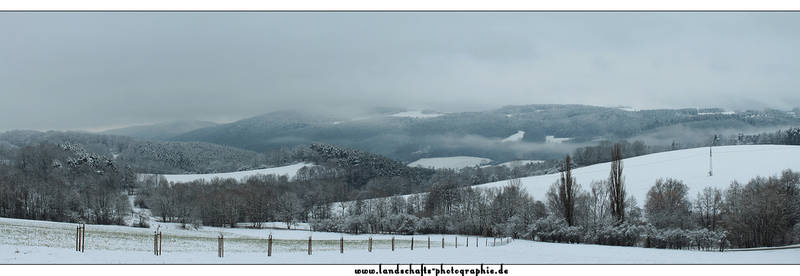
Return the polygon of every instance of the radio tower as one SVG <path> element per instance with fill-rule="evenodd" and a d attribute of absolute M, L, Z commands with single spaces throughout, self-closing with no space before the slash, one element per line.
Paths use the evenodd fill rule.
<path fill-rule="evenodd" d="M 715 135 L 709 148 L 709 169 L 708 176 L 713 176 L 713 165 L 712 161 L 713 161 L 712 151 L 713 147 L 719 139 L 719 135 Z"/>

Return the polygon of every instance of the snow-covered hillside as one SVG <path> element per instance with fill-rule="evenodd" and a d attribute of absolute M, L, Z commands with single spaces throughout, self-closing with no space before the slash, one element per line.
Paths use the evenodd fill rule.
<path fill-rule="evenodd" d="M 548 144 L 560 144 L 568 141 L 572 139 L 573 138 L 561 138 L 553 136 L 546 136 L 545 138 L 545 142 Z"/>
<path fill-rule="evenodd" d="M 299 263 L 350 264 L 355 263 L 503 263 L 510 264 L 595 263 L 676 264 L 713 263 L 752 264 L 757 263 L 780 264 L 800 264 L 800 249 L 730 252 L 657 249 L 578 244 L 563 244 L 516 240 L 493 246 L 494 238 L 445 235 L 414 235 L 415 247 L 413 252 L 410 247 L 412 236 L 393 235 L 355 235 L 295 230 L 204 227 L 199 230 L 181 230 L 177 224 L 162 224 L 161 230 L 163 234 L 162 256 L 153 256 L 153 229 L 119 226 L 87 225 L 85 253 L 74 252 L 75 224 L 0 218 L 0 264 L 29 263 L 65 264 L 72 263 L 128 264 L 145 263 L 252 263 L 278 264 Z M 221 232 L 225 237 L 225 258 L 217 258 L 217 237 Z M 266 256 L 266 236 L 273 234 L 274 244 L 271 258 Z M 313 255 L 307 255 L 307 237 L 313 236 Z M 368 252 L 366 239 L 373 237 L 373 252 Z M 344 254 L 339 252 L 339 238 L 345 238 Z M 391 250 L 391 237 L 396 239 L 396 250 Z M 431 238 L 431 249 L 427 248 L 427 237 Z M 445 248 L 441 247 L 441 238 L 445 238 Z M 453 247 L 457 239 L 459 248 Z"/>
<path fill-rule="evenodd" d="M 488 163 L 492 161 L 491 159 L 485 158 L 465 156 L 455 156 L 453 157 L 423 158 L 408 164 L 409 167 L 421 167 L 425 168 L 446 169 L 459 169 L 467 167 L 479 166 Z"/>
<path fill-rule="evenodd" d="M 504 166 L 512 169 L 517 167 L 521 167 L 525 166 L 529 164 L 536 164 L 545 162 L 542 160 L 515 160 L 513 161 L 505 162 L 497 165 L 500 166 Z"/>
<path fill-rule="evenodd" d="M 416 110 L 414 111 L 408 111 L 391 114 L 390 116 L 395 117 L 399 117 L 416 118 L 421 119 L 428 118 L 432 118 L 444 115 L 445 114 L 439 113 L 428 113 L 421 111 Z"/>
<path fill-rule="evenodd" d="M 713 176 L 708 176 L 709 166 L 709 148 L 698 148 L 665 152 L 630 158 L 623 160 L 623 172 L 627 193 L 634 196 L 640 205 L 644 204 L 646 194 L 658 178 L 672 178 L 681 180 L 690 188 L 689 193 L 691 199 L 705 187 L 716 187 L 722 189 L 728 187 L 732 181 L 736 180 L 744 183 L 757 176 L 762 176 L 766 177 L 775 175 L 786 169 L 800 171 L 800 146 L 770 145 L 743 145 L 739 146 L 731 146 L 713 147 Z M 603 180 L 608 178 L 611 163 L 602 163 L 573 170 L 573 175 L 584 190 L 589 189 L 591 182 L 595 180 Z M 521 184 L 535 199 L 543 200 L 546 192 L 550 185 L 558 180 L 559 174 L 544 175 L 521 178 Z M 508 185 L 508 181 L 501 181 L 475 186 L 487 188 Z"/>
<path fill-rule="evenodd" d="M 502 142 L 517 142 L 522 141 L 523 137 L 524 139 L 525 131 L 520 130 L 506 138 L 503 139 Z"/>
<path fill-rule="evenodd" d="M 196 180 L 202 180 L 209 181 L 215 178 L 233 178 L 242 181 L 252 176 L 259 175 L 276 175 L 280 176 L 285 175 L 291 179 L 296 175 L 298 170 L 306 166 L 314 166 L 310 163 L 299 163 L 291 165 L 271 168 L 252 170 L 225 173 L 203 174 L 167 174 L 161 175 L 171 182 L 190 182 Z"/>

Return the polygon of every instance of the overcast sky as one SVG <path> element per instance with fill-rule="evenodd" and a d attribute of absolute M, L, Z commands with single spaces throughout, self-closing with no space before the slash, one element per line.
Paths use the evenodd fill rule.
<path fill-rule="evenodd" d="M 282 109 L 303 109 L 345 111 L 379 106 L 434 109 L 442 111 L 486 110 L 509 104 L 570 103 L 610 106 L 624 105 L 640 108 L 684 107 L 720 107 L 730 109 L 792 108 L 800 105 L 800 13 L 442 13 L 274 13 L 260 12 L 238 13 L 20 13 L 0 13 L 0 131 L 11 129 L 101 129 L 110 127 L 188 119 L 230 121 Z"/>

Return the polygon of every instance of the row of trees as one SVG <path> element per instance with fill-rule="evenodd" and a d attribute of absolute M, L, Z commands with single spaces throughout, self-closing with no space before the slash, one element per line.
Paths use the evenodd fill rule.
<path fill-rule="evenodd" d="M 99 224 L 124 224 L 124 218 L 131 212 L 126 193 L 134 184 L 134 174 L 128 169 L 100 156 L 87 153 L 77 146 L 70 145 L 38 144 L 22 147 L 5 153 L 0 164 L 0 217 L 5 217 L 69 222 L 83 222 Z"/>
<path fill-rule="evenodd" d="M 256 227 L 261 227 L 260 223 L 267 221 L 283 221 L 290 227 L 298 222 L 313 219 L 330 217 L 332 210 L 319 207 L 329 203 L 343 199 L 348 191 L 345 182 L 338 180 L 289 181 L 285 176 L 277 177 L 273 175 L 260 175 L 241 182 L 231 179 L 214 179 L 210 181 L 199 180 L 187 183 L 169 183 L 163 178 L 148 178 L 141 182 L 141 188 L 135 204 L 143 208 L 150 208 L 154 216 L 159 217 L 161 221 L 182 223 L 186 227 L 196 227 L 202 225 L 236 227 L 238 223 L 249 222 Z"/>
<path fill-rule="evenodd" d="M 566 157 L 560 179 L 552 185 L 545 196 L 546 202 L 533 200 L 514 180 L 501 190 L 484 190 L 461 186 L 454 182 L 440 182 L 434 185 L 423 199 L 416 198 L 407 200 L 418 204 L 408 208 L 388 206 L 404 206 L 406 199 L 398 197 L 353 202 L 339 214 L 326 220 L 315 221 L 316 230 L 349 232 L 450 233 L 481 235 L 502 235 L 556 242 L 576 242 L 662 248 L 694 248 L 704 250 L 719 249 L 731 246 L 740 247 L 774 246 L 800 242 L 800 174 L 785 170 L 779 177 L 756 178 L 744 185 L 735 182 L 726 190 L 707 188 L 699 192 L 693 201 L 689 201 L 689 188 L 682 181 L 667 178 L 657 180 L 648 193 L 643 209 L 639 208 L 634 197 L 626 197 L 620 146 L 616 145 L 612 151 L 612 166 L 607 180 L 592 182 L 589 190 L 583 191 L 571 173 L 571 160 Z"/>

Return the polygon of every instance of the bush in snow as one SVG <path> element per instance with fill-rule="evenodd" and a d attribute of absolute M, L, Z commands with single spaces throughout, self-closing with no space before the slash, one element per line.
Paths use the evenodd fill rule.
<path fill-rule="evenodd" d="M 535 222 L 528 227 L 528 232 L 525 236 L 535 240 L 538 236 L 539 240 L 547 242 L 560 242 L 577 243 L 581 241 L 582 234 L 582 230 L 580 227 L 568 226 L 566 221 L 560 217 L 551 215 L 545 218 L 536 220 Z"/>
<path fill-rule="evenodd" d="M 416 216 L 407 214 L 395 214 L 387 217 L 387 225 L 389 229 L 393 229 L 393 232 L 401 234 L 413 234 L 416 229 L 416 223 L 418 219 Z"/>
<path fill-rule="evenodd" d="M 311 226 L 315 231 L 332 232 L 347 232 L 346 227 L 344 227 L 344 218 L 338 217 L 322 219 L 314 219 L 309 222 Z"/>
<path fill-rule="evenodd" d="M 796 243 L 800 243 L 800 223 L 798 223 L 794 225 L 793 230 L 793 242 Z"/>
<path fill-rule="evenodd" d="M 685 249 L 714 250 L 728 247 L 729 243 L 726 238 L 728 232 L 722 231 L 711 231 L 707 229 L 689 230 L 676 228 L 666 229 L 656 229 L 651 227 L 646 236 L 645 243 L 645 247 L 673 249 Z"/>
<path fill-rule="evenodd" d="M 515 215 L 507 219 L 506 223 L 497 224 L 493 226 L 493 233 L 504 236 L 509 236 L 514 238 L 527 237 L 529 236 L 528 225 L 524 222 L 523 218 L 518 215 Z"/>
<path fill-rule="evenodd" d="M 635 246 L 640 239 L 640 236 L 645 233 L 647 229 L 645 226 L 626 223 L 614 226 L 610 225 L 605 227 L 600 228 L 596 235 L 596 243 L 606 245 L 629 246 Z"/>
<path fill-rule="evenodd" d="M 425 217 L 421 218 L 416 221 L 415 229 L 415 232 L 422 234 L 426 234 L 435 233 L 435 227 L 434 222 L 432 219 Z"/>
<path fill-rule="evenodd" d="M 357 234 L 369 232 L 369 225 L 364 215 L 356 215 L 352 216 L 349 216 L 344 219 L 343 230 L 346 232 Z"/>

